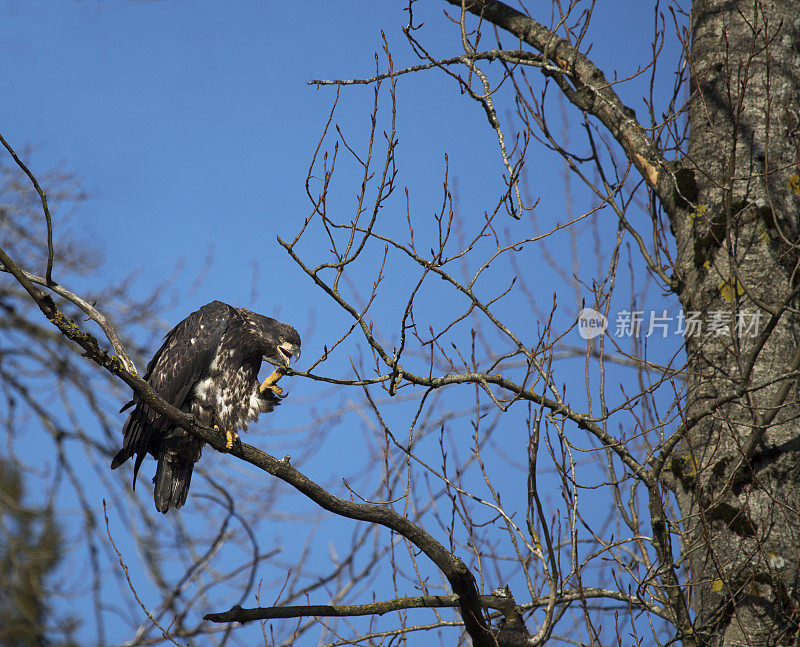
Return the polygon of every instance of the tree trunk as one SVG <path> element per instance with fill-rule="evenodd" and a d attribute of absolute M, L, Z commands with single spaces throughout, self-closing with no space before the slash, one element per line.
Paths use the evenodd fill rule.
<path fill-rule="evenodd" d="M 677 240 L 680 298 L 686 314 L 698 313 L 705 330 L 686 339 L 688 377 L 685 415 L 687 420 L 712 410 L 689 427 L 671 464 L 678 481 L 676 493 L 683 520 L 698 643 L 720 645 L 796 645 L 800 615 L 798 592 L 800 569 L 800 444 L 797 419 L 799 411 L 797 378 L 774 380 L 798 368 L 798 230 L 800 134 L 800 7 L 796 0 L 694 0 L 692 10 L 690 134 L 688 154 L 680 164 L 675 202 L 669 216 Z M 723 327 L 718 333 L 708 324 L 714 320 Z"/>

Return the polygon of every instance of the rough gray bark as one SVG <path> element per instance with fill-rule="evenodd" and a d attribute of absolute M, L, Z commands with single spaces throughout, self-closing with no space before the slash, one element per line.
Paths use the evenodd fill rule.
<path fill-rule="evenodd" d="M 799 367 L 797 332 L 798 197 L 789 178 L 797 174 L 800 145 L 798 113 L 800 106 L 800 14 L 796 1 L 732 2 L 696 0 L 692 6 L 692 91 L 689 148 L 678 177 L 681 197 L 669 215 L 678 243 L 677 268 L 683 285 L 679 297 L 686 311 L 759 314 L 775 326 L 764 335 L 689 337 L 686 350 L 690 377 L 686 406 L 688 417 L 739 390 L 762 384 Z M 720 406 L 689 429 L 671 465 L 679 483 L 676 491 L 690 543 L 683 549 L 691 560 L 696 631 L 714 645 L 794 645 L 800 613 L 797 598 L 800 557 L 798 473 L 798 394 L 796 376 L 747 393 Z"/>

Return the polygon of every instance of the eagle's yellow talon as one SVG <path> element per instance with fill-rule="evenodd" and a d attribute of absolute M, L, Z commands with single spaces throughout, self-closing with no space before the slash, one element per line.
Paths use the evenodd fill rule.
<path fill-rule="evenodd" d="M 231 451 L 234 443 L 239 441 L 239 437 L 237 431 L 225 430 L 226 444 L 226 449 Z M 220 429 L 218 425 L 214 425 L 214 429 L 218 430 Z"/>
<path fill-rule="evenodd" d="M 265 379 L 258 390 L 262 395 L 267 389 L 272 390 L 275 394 L 280 396 L 283 392 L 282 388 L 277 386 L 277 382 L 284 374 L 282 370 L 277 367 L 270 376 Z"/>
<path fill-rule="evenodd" d="M 234 442 L 239 442 L 239 437 L 237 431 L 232 431 L 226 430 L 226 449 L 231 450 L 233 446 Z"/>

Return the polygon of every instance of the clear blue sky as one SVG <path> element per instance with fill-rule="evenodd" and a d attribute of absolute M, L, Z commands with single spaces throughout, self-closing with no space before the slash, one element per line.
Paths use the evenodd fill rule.
<path fill-rule="evenodd" d="M 45 170 L 57 162 L 78 176 L 91 199 L 78 214 L 87 236 L 106 252 L 107 270 L 115 278 L 144 267 L 138 287 L 145 291 L 173 269 L 178 258 L 187 259 L 188 271 L 204 262 L 208 242 L 215 244 L 216 270 L 193 300 L 197 305 L 218 294 L 244 305 L 248 300 L 253 261 L 275 268 L 282 278 L 262 290 L 262 310 L 310 285 L 290 265 L 274 240 L 276 231 L 286 233 L 309 212 L 303 186 L 307 167 L 334 92 L 307 86 L 308 79 L 371 75 L 374 52 L 380 48 L 380 28 L 385 31 L 399 66 L 416 62 L 399 30 L 406 18 L 400 2 L 257 2 L 88 0 L 84 1 L 2 0 L 0 7 L 0 92 L 3 135 L 15 146 L 34 145 L 31 168 Z M 420 203 L 440 188 L 443 153 L 448 152 L 466 199 L 470 199 L 471 177 L 485 175 L 486 164 L 499 165 L 491 132 L 479 107 L 464 103 L 453 85 L 434 72 L 400 83 L 400 151 L 416 168 L 403 170 Z M 428 1 L 417 7 L 418 20 L 427 22 L 425 36 L 437 55 L 458 53 L 458 35 L 438 15 L 444 5 Z M 361 125 L 369 109 L 370 89 L 347 88 L 338 120 Z M 544 156 L 535 187 L 544 194 L 543 211 L 559 204 L 563 193 L 550 182 L 562 171 L 555 160 Z M 609 56 L 624 74 L 630 72 L 636 56 L 631 50 L 603 52 L 603 41 L 594 47 L 595 57 Z M 612 39 L 613 48 L 647 47 L 648 32 L 640 31 L 641 41 Z M 614 10 L 602 6 L 598 11 L 598 32 Z"/>
<path fill-rule="evenodd" d="M 304 358 L 312 358 L 341 331 L 326 333 L 324 323 L 346 320 L 293 264 L 274 238 L 291 236 L 311 210 L 303 188 L 308 166 L 336 90 L 307 86 L 309 79 L 371 76 L 384 29 L 398 68 L 417 62 L 400 31 L 406 20 L 402 2 L 287 2 L 196 0 L 0 0 L 0 133 L 19 150 L 30 144 L 34 152 L 27 160 L 33 172 L 43 172 L 58 164 L 79 178 L 89 197 L 74 216 L 79 233 L 106 257 L 102 271 L 75 289 L 91 288 L 140 270 L 133 291 L 145 295 L 184 262 L 177 284 L 180 301 L 166 317 L 172 324 L 200 305 L 216 298 L 282 318 L 304 331 L 310 318 L 317 322 L 313 338 L 304 341 Z M 398 98 L 400 184 L 412 192 L 415 217 L 427 218 L 440 206 L 444 153 L 449 155 L 451 177 L 458 177 L 460 209 L 480 215 L 495 199 L 500 164 L 496 141 L 481 109 L 461 96 L 454 84 L 435 71 L 400 80 Z M 625 76 L 648 51 L 652 23 L 646 3 L 598 2 L 592 56 Z M 544 224 L 565 220 L 562 166 L 557 158 L 538 148 L 528 158 L 529 183 L 541 202 L 536 215 Z M 423 38 L 437 56 L 460 54 L 459 33 L 440 15 L 445 3 L 426 0 L 417 7 L 417 21 L 426 23 Z M 343 88 L 337 122 L 363 144 L 372 91 L 368 87 Z M 355 175 L 343 170 L 338 187 L 342 209 L 352 208 L 359 183 Z M 557 284 L 544 265 L 528 267 L 546 302 Z M 204 264 L 210 243 L 215 257 L 212 271 L 194 292 L 188 288 Z M 577 213 L 590 207 L 591 199 L 578 191 L 574 208 Z M 402 201 L 386 212 L 388 218 L 405 218 Z M 258 267 L 257 299 L 250 301 L 254 264 Z M 316 474 L 324 481 L 336 481 L 336 474 Z M 56 212 L 56 245 L 60 229 Z"/>
<path fill-rule="evenodd" d="M 398 3 L 308 3 L 129 1 L 56 2 L 3 1 L 0 77 L 4 136 L 16 145 L 33 144 L 32 168 L 46 169 L 57 161 L 79 176 L 91 199 L 79 212 L 86 234 L 106 250 L 107 269 L 115 278 L 143 266 L 140 288 L 144 290 L 170 272 L 180 257 L 188 262 L 187 278 L 205 258 L 207 243 L 214 242 L 216 270 L 195 299 L 197 305 L 217 294 L 244 305 L 249 297 L 252 262 L 259 261 L 266 279 L 267 262 L 282 278 L 263 290 L 262 310 L 309 285 L 293 270 L 275 242 L 276 232 L 288 233 L 309 211 L 303 186 L 310 157 L 334 95 L 330 88 L 318 90 L 306 85 L 309 79 L 370 75 L 374 68 L 372 53 L 380 47 L 379 28 L 386 28 L 390 42 L 402 46 L 403 13 Z M 401 151 L 414 151 L 419 174 L 436 173 L 422 188 L 439 188 L 443 154 L 477 142 L 491 145 L 491 133 L 483 128 L 476 108 L 462 116 L 457 95 L 432 73 L 400 94 L 408 109 L 401 119 Z M 350 88 L 338 120 L 361 124 L 369 109 L 370 89 Z M 456 161 L 459 169 L 479 166 L 483 162 L 468 155 Z M 406 46 L 401 47 L 397 59 L 412 61 Z M 453 33 L 446 34 L 452 50 L 458 44 Z"/>

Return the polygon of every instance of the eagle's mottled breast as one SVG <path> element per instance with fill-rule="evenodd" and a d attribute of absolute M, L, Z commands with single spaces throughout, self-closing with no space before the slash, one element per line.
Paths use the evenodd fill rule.
<path fill-rule="evenodd" d="M 235 331 L 229 331 L 224 334 L 208 369 L 200 378 L 195 386 L 190 408 L 192 414 L 196 416 L 199 422 L 208 426 L 216 425 L 223 430 L 246 430 L 250 421 L 256 420 L 260 413 L 273 410 L 272 404 L 266 399 L 261 397 L 259 391 L 258 373 L 262 358 L 237 342 Z"/>

